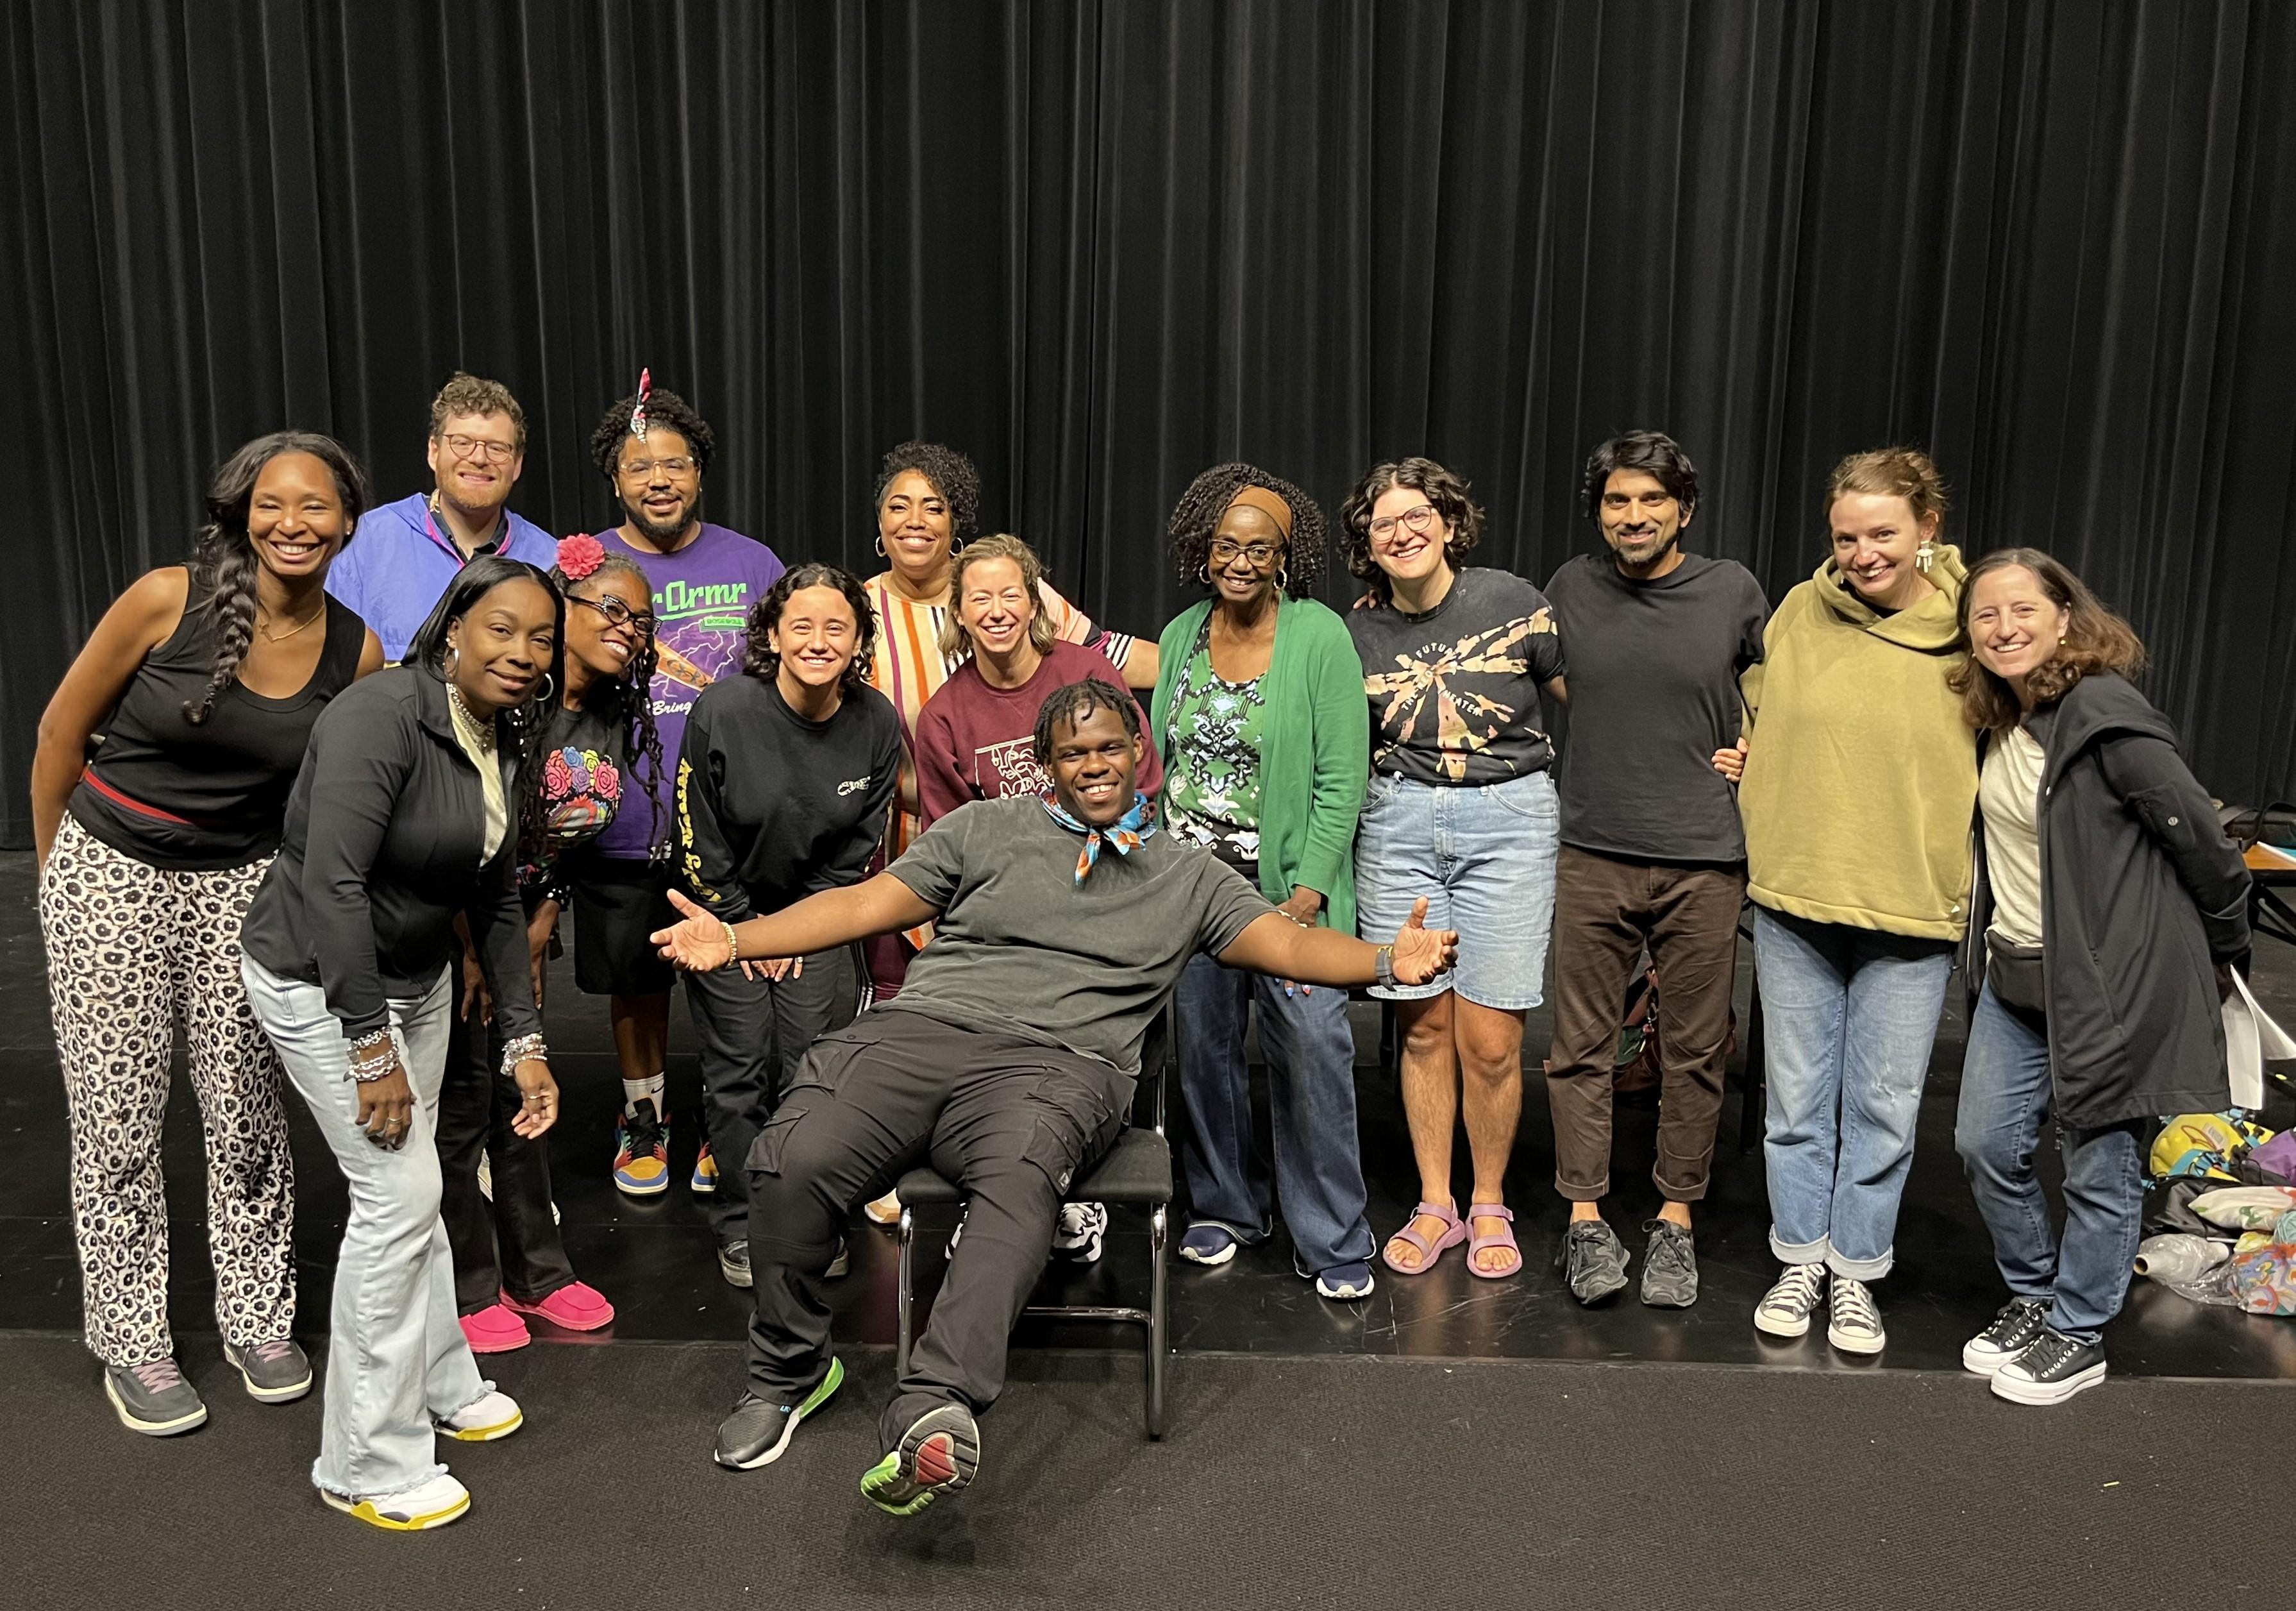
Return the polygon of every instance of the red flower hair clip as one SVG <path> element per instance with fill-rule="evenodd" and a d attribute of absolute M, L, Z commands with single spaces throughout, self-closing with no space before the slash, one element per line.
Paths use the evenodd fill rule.
<path fill-rule="evenodd" d="M 594 573 L 606 557 L 606 552 L 602 544 L 592 535 L 578 533 L 561 538 L 557 546 L 556 563 L 559 569 L 570 580 L 581 580 Z"/>

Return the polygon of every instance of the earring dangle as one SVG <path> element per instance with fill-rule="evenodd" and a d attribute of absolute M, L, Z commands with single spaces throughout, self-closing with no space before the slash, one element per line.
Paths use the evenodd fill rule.
<path fill-rule="evenodd" d="M 1927 539 L 1923 539 L 1918 548 L 1915 562 L 1917 571 L 1926 576 L 1931 569 L 1934 557 L 1933 545 Z"/>

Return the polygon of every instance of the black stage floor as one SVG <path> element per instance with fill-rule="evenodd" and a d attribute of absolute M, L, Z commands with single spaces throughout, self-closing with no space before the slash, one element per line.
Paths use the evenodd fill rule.
<path fill-rule="evenodd" d="M 1691 1311 L 1652 1311 L 1631 1298 L 1590 1313 L 1569 1300 L 1548 1265 L 1567 1211 L 1552 1192 L 1551 1135 L 1542 1087 L 1531 1079 L 1509 1186 L 1527 1269 L 1508 1281 L 1471 1278 L 1455 1253 L 1427 1276 L 1403 1279 L 1380 1268 L 1374 1297 L 1357 1305 L 1322 1301 L 1293 1274 L 1283 1234 L 1217 1271 L 1174 1264 L 1172 1344 L 1181 1352 L 1755 1365 L 1808 1371 L 1955 1370 L 1961 1345 L 2003 1298 L 1949 1141 L 1963 1035 L 1956 1004 L 1939 1042 L 1899 1234 L 1898 1270 L 1879 1289 L 1891 1342 L 1878 1361 L 1845 1360 L 1818 1338 L 1779 1345 L 1753 1331 L 1751 1308 L 1773 1276 L 1759 1150 L 1741 1151 L 1738 1093 L 1726 1104 L 1713 1194 L 1698 1217 L 1703 1297 Z M 702 1208 L 680 1186 L 653 1205 L 634 1205 L 613 1191 L 606 1177 L 619 1088 L 602 1002 L 581 997 L 564 975 L 554 981 L 549 1026 L 566 1106 L 552 1153 L 569 1248 L 576 1266 L 619 1311 L 611 1331 L 577 1339 L 535 1323 L 541 1343 L 731 1341 L 742 1335 L 744 1298 L 719 1280 Z M 4 854 L 0 859 L 0 1115 L 12 1167 L 0 1173 L 0 1330 L 76 1333 L 80 1295 L 68 1211 L 65 1121 L 48 1018 L 29 855 Z M 2141 1282 L 2107 1339 L 2114 1370 L 2121 1376 L 2296 1379 L 2296 1324 L 2195 1305 Z M 197 1112 L 180 1074 L 168 1115 L 165 1156 L 174 1230 L 171 1309 L 180 1334 L 212 1333 Z M 1391 1233 L 1415 1198 L 1415 1181 L 1395 1084 L 1375 1067 L 1376 1013 L 1359 1009 L 1361 1130 L 1375 1234 Z M 322 1337 L 344 1193 L 331 1160 L 292 1098 L 299 1178 L 299 1336 Z M 840 1341 L 884 1344 L 895 1335 L 892 1237 L 856 1219 L 854 1273 L 838 1286 Z M 1649 1180 L 1655 1114 L 1622 1109 L 1611 1218 L 1634 1247 L 1659 1200 Z M 1146 1229 L 1121 1219 L 1102 1265 L 1047 1280 L 1062 1302 L 1118 1302 L 1142 1281 Z M 675 1167 L 691 1164 L 697 1080 L 681 1007 L 671 1066 Z M 2265 941 L 2259 951 L 2259 996 L 2286 1022 L 2296 1023 L 2296 953 Z M 1131 1338 L 1094 1329 L 1062 1336 L 1031 1322 L 1021 1343 L 1130 1348 Z M 1534 1072 L 1547 1040 L 1546 1015 L 1533 1013 L 1525 1044 Z M 939 1227 L 927 1223 L 925 1282 L 938 1279 Z"/>

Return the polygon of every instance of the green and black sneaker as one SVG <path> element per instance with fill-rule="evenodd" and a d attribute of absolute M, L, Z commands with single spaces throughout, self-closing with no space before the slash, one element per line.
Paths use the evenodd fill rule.
<path fill-rule="evenodd" d="M 961 1404 L 947 1404 L 933 1409 L 911 1424 L 897 1447 L 862 1476 L 861 1489 L 866 1498 L 890 1515 L 908 1516 L 925 1509 L 940 1494 L 956 1492 L 975 1478 L 980 1465 L 980 1437 L 973 1415 Z"/>
<path fill-rule="evenodd" d="M 747 1390 L 720 1426 L 713 1455 L 717 1463 L 730 1469 L 754 1469 L 776 1461 L 785 1451 L 799 1425 L 823 1407 L 841 1385 L 845 1375 L 840 1361 L 833 1357 L 824 1380 L 795 1402 L 772 1401 Z"/>

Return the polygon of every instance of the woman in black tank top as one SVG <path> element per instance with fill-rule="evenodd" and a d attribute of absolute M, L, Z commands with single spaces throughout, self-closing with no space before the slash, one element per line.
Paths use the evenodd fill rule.
<path fill-rule="evenodd" d="M 335 695 L 382 662 L 377 637 L 324 590 L 327 571 L 369 502 L 364 471 L 340 445 L 316 433 L 281 432 L 250 441 L 219 468 L 206 497 L 209 519 L 190 563 L 151 571 L 111 604 L 60 685 L 41 720 L 32 788 L 41 923 L 49 964 L 53 1019 L 73 1136 L 71 1178 L 87 1344 L 104 1367 L 106 1395 L 130 1430 L 163 1436 L 201 1424 L 206 1409 L 175 1362 L 166 1307 L 168 1231 L 160 1149 L 175 1021 L 185 1021 L 189 1071 L 209 1141 L 209 1225 L 225 1352 L 258 1400 L 282 1402 L 308 1391 L 309 1364 L 289 1337 L 293 1318 L 292 1174 L 278 1064 L 250 1008 L 240 973 L 240 924 L 280 838 L 285 803 L 316 718 Z"/>

